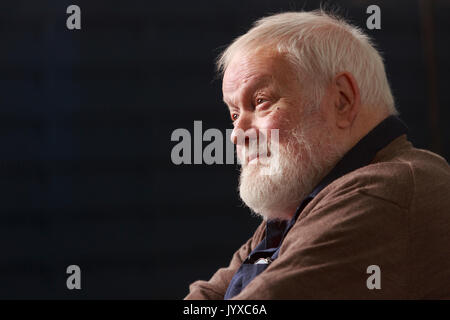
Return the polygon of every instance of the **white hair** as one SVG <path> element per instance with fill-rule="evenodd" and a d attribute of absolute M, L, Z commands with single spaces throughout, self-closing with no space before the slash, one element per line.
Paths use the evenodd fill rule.
<path fill-rule="evenodd" d="M 298 77 L 300 81 L 312 85 L 307 89 L 312 93 L 309 97 L 319 103 L 323 96 L 325 88 L 337 73 L 345 71 L 350 72 L 354 77 L 360 89 L 361 103 L 366 106 L 385 108 L 391 114 L 398 114 L 386 75 L 382 58 L 380 54 L 375 48 L 368 36 L 363 33 L 360 29 L 333 15 L 318 10 L 311 12 L 289 12 L 272 15 L 256 21 L 253 28 L 233 41 L 217 59 L 217 70 L 223 74 L 233 58 L 238 53 L 254 53 L 260 49 L 269 49 L 279 53 L 286 57 L 298 71 Z"/>

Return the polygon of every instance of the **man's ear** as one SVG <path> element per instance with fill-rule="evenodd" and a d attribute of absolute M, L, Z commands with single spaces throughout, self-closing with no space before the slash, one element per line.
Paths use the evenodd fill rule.
<path fill-rule="evenodd" d="M 336 123 L 337 126 L 342 129 L 347 128 L 351 126 L 356 116 L 360 110 L 361 105 L 359 88 L 357 84 L 355 79 L 351 73 L 347 72 L 341 72 L 336 75 L 333 82 L 335 89 L 336 96 L 335 94 L 334 108 Z"/>

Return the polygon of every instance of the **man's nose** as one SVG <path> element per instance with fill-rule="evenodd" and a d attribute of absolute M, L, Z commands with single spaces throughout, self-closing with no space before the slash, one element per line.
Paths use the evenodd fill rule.
<path fill-rule="evenodd" d="M 234 122 L 234 127 L 232 132 L 230 138 L 233 144 L 238 145 L 248 145 L 250 139 L 257 136 L 257 131 L 253 123 L 251 116 L 247 114 L 241 114 L 239 118 Z"/>

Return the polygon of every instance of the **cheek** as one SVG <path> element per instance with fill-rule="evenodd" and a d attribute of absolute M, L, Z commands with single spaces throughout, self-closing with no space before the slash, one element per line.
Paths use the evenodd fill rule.
<path fill-rule="evenodd" d="M 286 125 L 285 121 L 286 117 L 286 115 L 281 108 L 277 107 L 274 111 L 270 113 L 270 114 L 260 118 L 257 122 L 258 129 L 265 129 L 269 130 L 272 129 L 276 129 L 283 130 L 283 129 Z"/>
<path fill-rule="evenodd" d="M 288 139 L 289 132 L 295 127 L 296 120 L 296 116 L 291 113 L 287 112 L 280 107 L 269 115 L 259 120 L 257 125 L 259 130 L 267 130 L 269 134 L 271 129 L 279 129 L 279 143 L 284 144 Z"/>

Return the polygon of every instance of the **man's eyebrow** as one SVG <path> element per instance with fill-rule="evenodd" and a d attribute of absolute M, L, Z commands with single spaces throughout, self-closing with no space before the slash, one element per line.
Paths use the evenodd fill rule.
<path fill-rule="evenodd" d="M 254 95 L 258 92 L 268 87 L 270 83 L 273 78 L 272 75 L 267 75 L 260 77 L 252 82 L 251 82 L 245 87 L 243 91 L 243 95 L 247 96 Z"/>
<path fill-rule="evenodd" d="M 246 84 L 242 92 L 244 94 L 242 95 L 247 95 L 251 92 L 253 92 L 253 94 L 267 85 L 272 79 L 272 75 L 263 75 L 265 76 L 261 76 Z M 223 96 L 223 101 L 228 108 L 237 108 L 236 106 L 237 104 L 233 101 L 228 100 L 224 97 Z"/>

